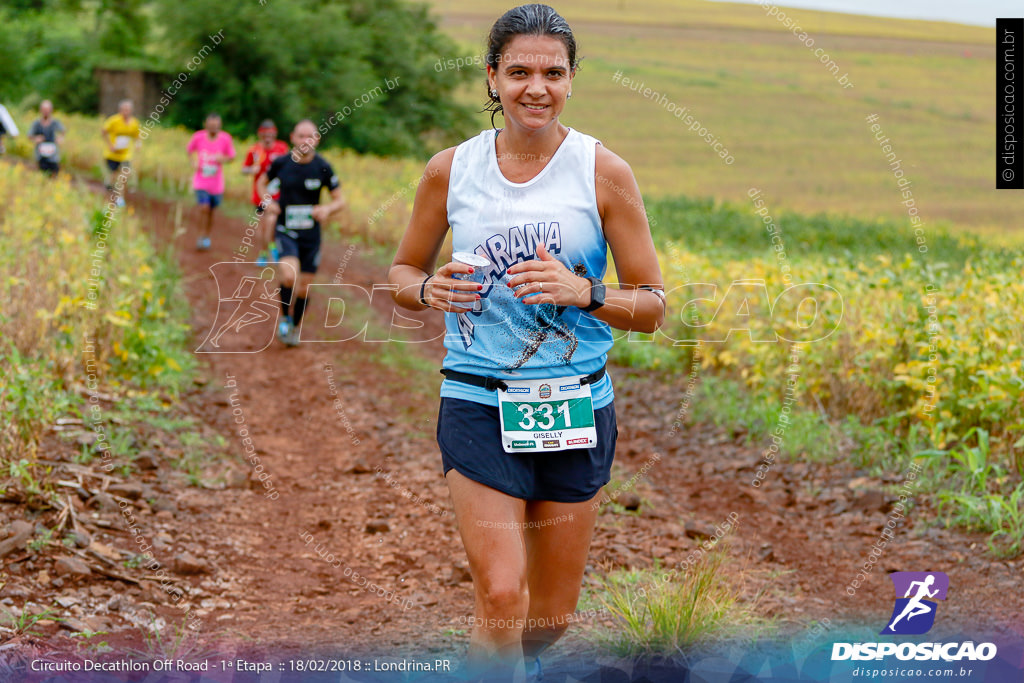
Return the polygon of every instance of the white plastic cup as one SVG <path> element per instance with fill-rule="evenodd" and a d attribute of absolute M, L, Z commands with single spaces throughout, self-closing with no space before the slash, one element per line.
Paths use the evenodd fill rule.
<path fill-rule="evenodd" d="M 477 254 L 468 252 L 454 252 L 451 261 L 471 266 L 474 270 L 472 274 L 460 273 L 453 273 L 452 278 L 454 279 L 475 282 L 483 286 L 486 274 L 485 269 L 491 265 L 491 262 L 486 258 Z M 476 300 L 473 305 L 472 311 L 480 311 L 482 307 L 480 300 Z M 480 290 L 481 293 L 485 290 Z"/>

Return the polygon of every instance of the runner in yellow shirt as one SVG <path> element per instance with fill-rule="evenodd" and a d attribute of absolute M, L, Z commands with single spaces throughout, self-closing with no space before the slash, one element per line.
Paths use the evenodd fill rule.
<path fill-rule="evenodd" d="M 133 116 L 133 104 L 131 100 L 126 99 L 119 102 L 119 113 L 109 117 L 104 121 L 101 134 L 106 145 L 104 152 L 104 183 L 108 192 L 114 189 L 112 181 L 115 173 L 126 178 L 119 184 L 123 187 L 130 169 L 130 162 L 134 148 L 140 146 L 140 125 L 138 119 Z M 118 207 L 124 205 L 123 196 L 119 193 L 117 200 Z"/>

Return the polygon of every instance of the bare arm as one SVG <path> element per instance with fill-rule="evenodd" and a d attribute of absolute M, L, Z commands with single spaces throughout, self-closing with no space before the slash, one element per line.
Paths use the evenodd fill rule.
<path fill-rule="evenodd" d="M 398 286 L 392 295 L 397 304 L 409 309 L 420 310 L 430 307 L 449 312 L 465 312 L 471 310 L 469 305 L 479 297 L 480 286 L 476 283 L 451 279 L 452 273 L 469 273 L 472 269 L 466 264 L 450 263 L 433 272 L 449 227 L 447 216 L 447 194 L 454 149 L 450 148 L 435 155 L 428 163 L 416 193 L 412 215 L 388 273 L 389 284 Z M 421 287 L 428 276 L 428 281 L 423 289 L 426 306 L 419 300 Z"/>
<path fill-rule="evenodd" d="M 330 192 L 331 200 L 329 203 L 315 206 L 313 209 L 313 216 L 315 220 L 322 221 L 328 220 L 331 216 L 340 211 L 345 207 L 346 203 L 340 186 Z"/>
<path fill-rule="evenodd" d="M 108 149 L 112 153 L 116 151 L 111 141 L 108 133 L 105 127 L 101 127 L 100 133 L 105 145 Z"/>
<path fill-rule="evenodd" d="M 260 198 L 266 210 L 276 216 L 280 212 L 280 208 L 276 201 L 274 201 L 272 196 L 268 190 L 269 181 L 265 172 L 257 178 L 257 194 Z"/>
<path fill-rule="evenodd" d="M 641 285 L 664 289 L 663 279 L 640 191 L 629 165 L 619 157 L 602 146 L 598 146 L 596 167 L 598 204 L 603 220 L 604 231 L 612 253 L 618 278 L 618 289 L 609 291 L 605 306 L 594 312 L 594 316 L 617 328 L 653 332 L 663 325 L 666 311 L 664 300 L 652 292 L 636 288 Z M 625 191 L 621 194 L 612 188 L 620 185 Z M 611 182 L 602 181 L 602 176 Z"/>

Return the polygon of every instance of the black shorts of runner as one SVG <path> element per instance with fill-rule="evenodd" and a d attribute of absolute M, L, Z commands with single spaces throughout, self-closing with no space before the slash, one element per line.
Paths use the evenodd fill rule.
<path fill-rule="evenodd" d="M 441 452 L 444 475 L 453 469 L 472 480 L 519 499 L 564 502 L 584 502 L 593 498 L 609 480 L 618 432 L 613 402 L 595 411 L 596 447 L 532 453 L 505 453 L 501 442 L 499 408 L 457 398 L 442 398 L 437 422 L 437 439 Z"/>
<path fill-rule="evenodd" d="M 123 166 L 126 168 L 130 166 L 130 162 L 126 161 L 118 161 L 109 159 L 105 159 L 107 167 L 111 172 L 116 172 Z"/>
<path fill-rule="evenodd" d="M 277 230 L 275 240 L 280 260 L 285 257 L 290 256 L 298 258 L 300 263 L 300 271 L 304 273 L 316 273 L 319 265 L 321 244 L 320 240 L 297 240 Z"/>
<path fill-rule="evenodd" d="M 38 166 L 41 171 L 49 175 L 56 175 L 59 171 L 59 162 L 51 159 L 41 158 L 38 161 Z"/>

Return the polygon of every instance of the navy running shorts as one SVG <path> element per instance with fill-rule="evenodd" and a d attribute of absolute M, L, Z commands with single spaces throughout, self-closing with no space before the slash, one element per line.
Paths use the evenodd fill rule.
<path fill-rule="evenodd" d="M 56 175 L 59 171 L 59 162 L 50 159 L 40 158 L 38 161 L 39 170 L 48 175 Z"/>
<path fill-rule="evenodd" d="M 209 205 L 211 209 L 216 209 L 222 202 L 222 194 L 213 194 L 205 190 L 195 190 L 197 205 Z"/>
<path fill-rule="evenodd" d="M 304 273 L 316 273 L 319 265 L 321 244 L 319 240 L 311 241 L 297 240 L 277 230 L 275 240 L 280 260 L 288 256 L 298 258 L 300 262 L 300 271 Z"/>
<path fill-rule="evenodd" d="M 472 480 L 519 499 L 561 502 L 584 502 L 593 498 L 609 480 L 618 431 L 613 403 L 594 411 L 598 444 L 594 447 L 545 452 L 505 453 L 501 443 L 499 408 L 475 402 L 453 398 L 442 398 L 437 423 L 437 440 L 441 451 L 444 475 L 453 469 Z"/>

